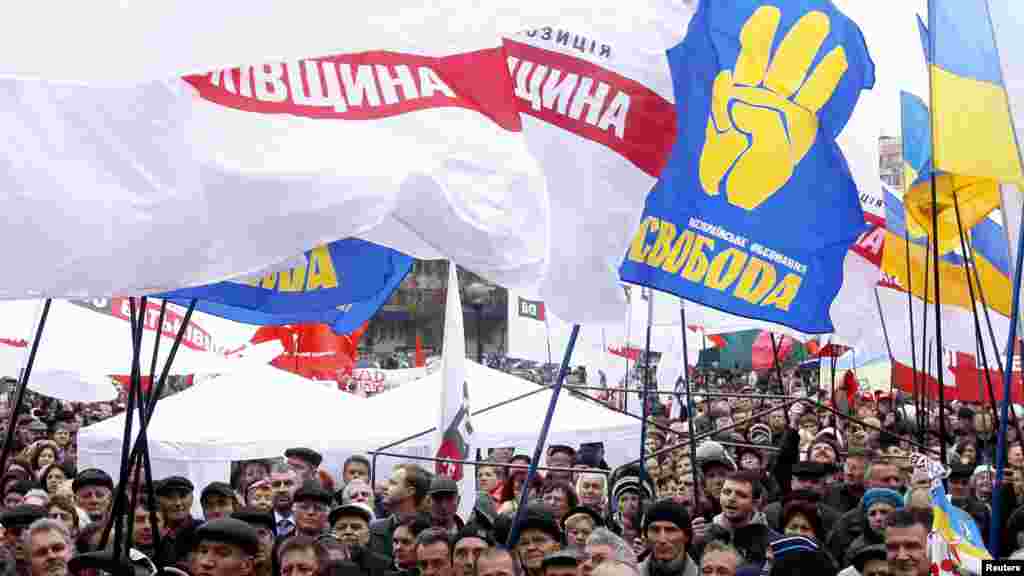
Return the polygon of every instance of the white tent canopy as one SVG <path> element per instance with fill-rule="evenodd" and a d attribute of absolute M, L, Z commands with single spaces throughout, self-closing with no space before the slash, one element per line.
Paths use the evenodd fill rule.
<path fill-rule="evenodd" d="M 560 396 L 548 437 L 548 443 L 577 445 L 587 442 L 605 442 L 605 460 L 613 467 L 639 457 L 640 420 L 605 409 L 593 402 L 573 397 L 566 389 Z M 442 382 L 440 372 L 425 377 L 369 399 L 360 408 L 375 422 L 383 423 L 368 431 L 361 441 L 370 449 L 376 449 L 436 426 Z M 549 389 L 472 417 L 473 432 L 472 450 L 501 447 L 516 447 L 519 451 L 531 454 L 536 444 L 551 396 Z M 471 410 L 476 411 L 536 390 L 536 384 L 467 360 L 466 370 Z M 430 455 L 434 434 L 426 434 L 387 450 L 412 455 Z M 377 462 L 377 477 L 385 476 L 396 459 L 380 457 Z"/>
<path fill-rule="evenodd" d="M 92 376 L 127 374 L 131 373 L 131 347 L 130 324 L 125 318 L 98 312 L 91 305 L 98 301 L 73 303 L 54 299 L 42 335 L 33 370 L 34 375 L 71 373 Z M 32 330 L 39 308 L 38 301 L 0 301 L 0 316 L 4 321 L 0 333 L 0 375 L 14 376 L 18 374 L 34 334 Z M 204 329 L 204 319 L 197 314 L 193 318 L 184 340 L 178 350 L 172 368 L 174 374 L 204 373 L 208 374 L 233 372 L 238 364 L 210 351 L 215 349 L 214 335 Z M 184 314 L 184 308 L 171 304 L 165 317 L 165 325 L 161 335 L 157 366 L 162 368 L 172 346 L 179 320 Z M 142 342 L 141 366 L 143 374 L 149 374 L 157 317 L 156 308 L 150 307 Z"/>
<path fill-rule="evenodd" d="M 232 461 L 281 456 L 287 448 L 301 446 L 313 448 L 325 456 L 324 466 L 337 477 L 337 466 L 354 451 L 348 449 L 365 428 L 364 399 L 332 389 L 290 373 L 268 366 L 251 366 L 228 375 L 209 380 L 159 402 L 148 432 L 153 474 L 157 478 L 173 475 L 187 476 L 199 489 L 212 481 L 228 481 Z M 115 475 L 119 467 L 125 418 L 123 414 L 79 430 L 79 468 L 99 467 Z M 331 441 L 328 426 L 337 426 L 336 432 L 352 436 L 349 442 Z"/>

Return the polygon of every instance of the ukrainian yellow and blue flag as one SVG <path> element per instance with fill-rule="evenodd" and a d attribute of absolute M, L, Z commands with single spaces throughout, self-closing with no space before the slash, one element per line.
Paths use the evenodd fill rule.
<path fill-rule="evenodd" d="M 996 180 L 937 171 L 933 168 L 931 129 L 928 108 L 920 98 L 912 94 L 901 92 L 902 140 L 904 155 L 904 173 L 907 186 L 903 200 L 908 214 L 908 225 L 913 233 L 931 235 L 933 206 L 937 206 L 938 239 L 940 254 L 960 248 L 959 231 L 955 202 L 959 207 L 960 222 L 964 230 L 971 228 L 1000 206 L 999 184 Z M 936 190 L 936 199 L 933 203 L 931 185 L 933 177 Z"/>
<path fill-rule="evenodd" d="M 929 0 L 928 49 L 933 114 L 934 162 L 936 169 L 960 175 L 995 179 L 1002 182 L 1019 182 L 1024 174 L 1014 130 L 1007 91 L 987 1 Z"/>
<path fill-rule="evenodd" d="M 969 279 L 963 268 L 963 256 L 953 202 L 954 197 L 959 204 L 962 224 L 984 292 L 986 302 L 990 308 L 1003 315 L 1009 316 L 1012 297 L 1006 236 L 1003 228 L 990 217 L 999 206 L 998 184 L 993 180 L 967 177 L 937 171 L 936 182 L 939 202 L 940 282 L 943 304 L 968 309 L 972 306 L 968 281 L 975 283 L 974 291 L 980 301 L 980 292 L 973 274 Z M 890 192 L 885 193 L 887 237 L 884 247 L 882 268 L 884 273 L 896 279 L 900 286 L 912 288 L 915 296 L 923 299 L 926 284 L 928 288 L 928 300 L 934 302 L 934 280 L 928 272 L 930 265 L 927 242 L 931 229 L 931 200 L 932 150 L 928 108 L 920 98 L 904 92 L 901 96 L 902 134 L 904 170 L 910 188 L 902 200 Z M 908 240 L 910 254 L 908 268 L 907 253 Z"/>

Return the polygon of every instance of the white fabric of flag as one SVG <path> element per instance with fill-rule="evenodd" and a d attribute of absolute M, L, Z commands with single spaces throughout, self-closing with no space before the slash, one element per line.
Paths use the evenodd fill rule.
<path fill-rule="evenodd" d="M 0 59 L 0 110 L 7 128 L 0 155 L 6 160 L 0 183 L 9 225 L 0 230 L 0 241 L 33 249 L 5 251 L 0 263 L 13 273 L 0 286 L 0 298 L 54 297 L 82 298 L 161 291 L 249 274 L 324 242 L 359 235 L 413 254 L 449 257 L 504 287 L 537 285 L 552 308 L 568 321 L 618 322 L 623 304 L 616 270 L 649 191 L 674 141 L 675 109 L 665 50 L 682 40 L 693 8 L 681 2 L 636 2 L 613 10 L 577 0 L 478 5 L 461 0 L 429 9 L 378 4 L 309 6 L 262 2 L 247 4 L 245 12 L 188 0 L 152 13 L 102 1 L 87 11 L 22 6 L 17 32 L 0 40 L 0 46 L 20 46 Z"/>
<path fill-rule="evenodd" d="M 445 313 L 445 323 L 441 364 L 442 384 L 437 429 L 435 436 L 435 457 L 462 460 L 472 459 L 472 438 L 473 430 L 470 418 L 470 387 L 466 380 L 466 357 L 464 324 L 457 270 L 455 261 L 449 261 L 449 269 Z M 435 468 L 436 473 L 447 475 L 460 483 L 460 510 L 465 518 L 472 509 L 476 499 L 475 482 L 475 469 L 461 464 L 437 462 Z"/>

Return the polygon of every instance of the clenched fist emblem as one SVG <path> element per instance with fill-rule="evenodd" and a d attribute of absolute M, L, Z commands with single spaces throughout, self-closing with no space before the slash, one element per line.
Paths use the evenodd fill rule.
<path fill-rule="evenodd" d="M 811 65 L 830 31 L 829 17 L 821 12 L 810 12 L 799 19 L 786 35 L 772 56 L 771 49 L 780 21 L 780 11 L 777 7 L 765 6 L 757 9 L 744 25 L 740 34 L 740 51 L 734 71 L 722 70 L 714 80 L 705 144 L 700 158 L 699 175 L 702 187 L 708 195 L 716 196 L 724 189 L 729 204 L 753 211 L 788 182 L 797 166 L 814 144 L 818 130 L 818 112 L 828 102 L 848 67 L 845 50 L 840 46 L 834 48 L 811 70 Z"/>

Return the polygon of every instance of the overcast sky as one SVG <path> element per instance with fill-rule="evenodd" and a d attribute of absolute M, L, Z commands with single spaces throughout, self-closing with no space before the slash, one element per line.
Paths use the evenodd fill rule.
<path fill-rule="evenodd" d="M 920 14 L 926 20 L 927 0 L 835 0 L 836 5 L 859 24 L 866 38 L 870 53 L 876 65 L 876 84 L 873 90 L 877 112 L 882 120 L 883 134 L 896 136 L 899 132 L 899 92 L 903 90 L 915 93 L 926 100 L 928 87 L 923 54 L 917 29 L 915 14 Z"/>

